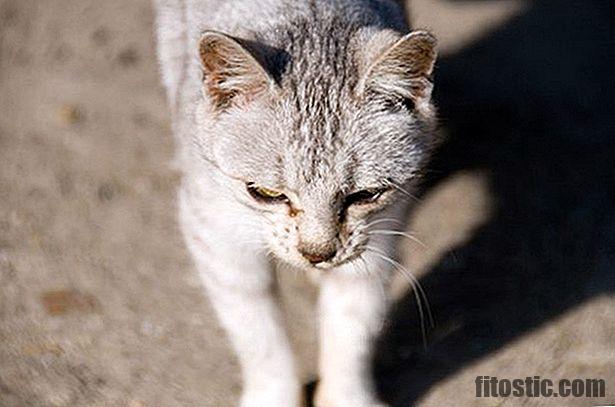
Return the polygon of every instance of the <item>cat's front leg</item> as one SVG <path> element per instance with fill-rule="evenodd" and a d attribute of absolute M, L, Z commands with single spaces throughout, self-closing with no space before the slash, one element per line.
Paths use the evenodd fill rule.
<path fill-rule="evenodd" d="M 320 357 L 319 361 L 320 381 L 316 396 L 317 407 L 372 406 L 385 406 L 376 398 L 371 371 L 371 360 L 374 341 L 382 326 L 387 304 L 385 285 L 387 278 L 384 274 L 379 275 L 373 274 L 368 276 L 333 270 L 327 275 L 321 281 L 320 308 Z"/>
<path fill-rule="evenodd" d="M 295 407 L 300 405 L 301 388 L 295 370 L 291 348 L 282 324 L 282 318 L 272 291 L 272 277 L 267 260 L 264 255 L 246 247 L 237 247 L 238 235 L 234 239 L 225 239 L 226 231 L 208 227 L 206 236 L 189 215 L 184 214 L 183 228 L 187 244 L 195 259 L 197 268 L 219 320 L 226 331 L 241 365 L 243 381 L 243 390 L 240 406 L 245 407 Z"/>
<path fill-rule="evenodd" d="M 282 325 L 282 319 L 271 289 L 271 283 L 265 275 L 261 280 L 257 276 L 266 272 L 261 264 L 253 259 L 238 259 L 244 254 L 234 253 L 216 253 L 217 259 L 200 260 L 198 268 L 207 290 L 210 301 L 214 307 L 220 322 L 226 330 L 241 364 L 243 379 L 243 391 L 241 402 L 242 407 L 255 406 L 290 407 L 299 405 L 300 389 L 293 364 L 291 349 Z M 219 259 L 233 259 L 232 263 Z M 245 276 L 246 272 L 252 275 Z"/>

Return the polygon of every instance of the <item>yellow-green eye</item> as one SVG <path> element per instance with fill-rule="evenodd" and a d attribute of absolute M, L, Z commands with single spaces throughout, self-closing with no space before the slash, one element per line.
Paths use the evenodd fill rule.
<path fill-rule="evenodd" d="M 256 187 L 255 190 L 258 194 L 264 197 L 271 198 L 277 198 L 283 195 L 282 193 L 274 190 L 263 187 Z"/>
<path fill-rule="evenodd" d="M 289 199 L 281 192 L 264 187 L 258 186 L 253 183 L 247 183 L 246 185 L 247 189 L 251 196 L 257 200 L 265 202 L 285 202 Z"/>

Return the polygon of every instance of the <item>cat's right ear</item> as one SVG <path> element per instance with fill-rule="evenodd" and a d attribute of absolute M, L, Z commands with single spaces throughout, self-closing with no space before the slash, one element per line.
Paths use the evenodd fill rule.
<path fill-rule="evenodd" d="M 435 37 L 427 31 L 415 31 L 400 37 L 396 33 L 382 31 L 371 40 L 366 46 L 366 69 L 358 88 L 360 93 L 390 96 L 410 102 L 418 112 L 428 115 L 434 114 L 430 102 L 432 87 L 431 78 L 437 54 Z"/>
<path fill-rule="evenodd" d="M 255 50 L 250 50 L 246 43 L 222 33 L 213 31 L 206 31 L 201 37 L 199 45 L 199 54 L 203 71 L 203 81 L 204 89 L 216 110 L 222 110 L 234 104 L 248 102 L 260 94 L 275 86 L 275 82 L 259 61 L 259 57 Z"/>

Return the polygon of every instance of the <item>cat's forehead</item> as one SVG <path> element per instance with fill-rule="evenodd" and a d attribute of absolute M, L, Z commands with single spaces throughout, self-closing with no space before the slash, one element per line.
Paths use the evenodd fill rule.
<path fill-rule="evenodd" d="M 350 35 L 341 35 L 336 38 L 332 35 L 307 35 L 299 39 L 295 39 L 288 68 L 282 77 L 279 104 L 275 109 L 278 113 L 278 120 L 284 124 L 284 157 L 287 182 L 298 185 L 318 182 L 323 185 L 327 182 L 340 184 L 344 182 L 346 167 L 341 161 L 345 159 L 344 154 L 344 143 L 348 142 L 343 136 L 347 131 L 349 119 L 355 114 L 357 108 L 353 93 L 357 80 L 357 68 L 349 42 Z M 329 30 L 335 31 L 336 27 L 332 25 Z"/>
<path fill-rule="evenodd" d="M 361 49 L 357 46 L 364 41 L 354 28 L 331 20 L 317 30 L 289 30 L 277 40 L 284 44 L 291 44 L 286 50 L 285 64 L 278 78 L 276 92 L 265 101 L 249 105 L 246 112 L 239 112 L 224 129 L 233 128 L 236 136 L 223 142 L 237 154 L 224 154 L 220 156 L 237 158 L 237 166 L 241 165 L 245 177 L 272 187 L 282 187 L 300 191 L 329 191 L 350 190 L 354 187 L 374 187 L 389 179 L 401 181 L 405 173 L 411 172 L 420 159 L 421 147 L 412 139 L 415 132 L 413 120 L 407 113 L 390 114 L 381 106 L 373 106 L 357 96 L 357 88 L 364 70 L 360 59 Z"/>
<path fill-rule="evenodd" d="M 221 155 L 225 157 L 235 157 L 245 178 L 273 188 L 287 188 L 298 193 L 308 193 L 323 196 L 351 190 L 381 186 L 388 179 L 403 181 L 403 177 L 418 163 L 421 153 L 414 159 L 413 154 L 421 152 L 420 140 L 412 138 L 413 133 L 420 134 L 419 129 L 413 129 L 413 120 L 406 114 L 391 114 L 378 112 L 352 100 L 351 90 L 323 81 L 304 80 L 296 83 L 293 93 L 288 93 L 274 105 L 263 106 L 252 114 L 233 117 L 233 123 L 223 127 L 237 129 L 237 136 L 225 143 L 234 153 Z"/>
<path fill-rule="evenodd" d="M 289 42 L 294 45 L 288 51 L 288 64 L 281 78 L 280 101 L 281 107 L 279 111 L 287 114 L 285 118 L 291 127 L 292 135 L 299 142 L 317 142 L 323 144 L 331 143 L 339 132 L 344 120 L 355 108 L 354 91 L 358 78 L 358 68 L 351 34 L 336 32 L 340 30 L 349 30 L 348 26 L 338 26 L 334 22 L 321 28 L 327 32 L 316 33 L 309 31 Z"/>
<path fill-rule="evenodd" d="M 376 187 L 383 184 L 385 180 L 398 178 L 401 172 L 408 169 L 407 163 L 400 159 L 407 147 L 395 141 L 395 133 L 382 134 L 374 122 L 373 127 L 363 126 L 360 117 L 351 115 L 346 117 L 338 117 L 335 124 L 325 124 L 326 132 L 319 133 L 319 127 L 306 127 L 307 131 L 303 134 L 287 133 L 280 144 L 279 164 L 276 169 L 283 185 L 296 190 L 314 190 L 315 185 L 332 193 L 348 191 L 357 188 Z M 322 121 L 326 123 L 328 117 L 323 117 Z"/>

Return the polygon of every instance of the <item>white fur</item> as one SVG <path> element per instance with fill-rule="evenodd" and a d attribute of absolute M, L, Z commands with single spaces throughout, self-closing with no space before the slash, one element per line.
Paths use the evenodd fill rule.
<path fill-rule="evenodd" d="M 237 1 L 199 0 L 155 0 L 157 11 L 158 55 L 172 113 L 183 177 L 179 193 L 180 226 L 209 297 L 239 359 L 243 375 L 242 406 L 290 407 L 301 405 L 301 385 L 273 289 L 272 268 L 277 260 L 303 271 L 320 270 L 320 381 L 315 404 L 320 407 L 364 407 L 378 405 L 369 367 L 374 339 L 380 330 L 387 306 L 387 284 L 394 267 L 395 243 L 394 235 L 375 235 L 370 223 L 381 221 L 376 229 L 392 229 L 395 219 L 401 223 L 406 204 L 392 188 L 371 210 L 360 206 L 347 208 L 342 225 L 338 217 L 345 194 L 390 179 L 405 185 L 423 161 L 427 141 L 415 142 L 433 127 L 408 112 L 396 110 L 390 114 L 384 111 L 378 97 L 368 106 L 356 107 L 354 89 L 318 86 L 330 79 L 334 85 L 337 78 L 328 78 L 331 67 L 321 64 L 316 53 L 336 48 L 322 43 L 317 28 L 298 48 L 314 61 L 297 59 L 294 69 L 310 73 L 294 90 L 306 102 L 297 107 L 287 89 L 270 89 L 261 97 L 218 114 L 202 84 L 197 42 L 204 30 L 215 30 L 253 41 L 253 32 L 277 33 L 273 23 L 293 22 L 297 16 L 312 16 L 308 5 L 290 0 Z M 361 54 L 355 60 L 373 59 L 400 37 L 389 30 L 395 23 L 375 22 L 388 27 L 382 43 L 371 44 L 374 49 L 362 49 L 362 36 L 378 31 L 371 26 L 348 41 L 348 55 L 320 55 L 325 62 L 335 58 L 349 58 L 341 74 L 352 75 L 352 51 Z M 292 203 L 295 213 L 285 204 L 262 204 L 248 194 L 246 181 L 258 181 L 261 185 L 280 188 Z M 365 19 L 373 2 L 335 0 L 317 3 L 332 20 L 341 7 L 353 18 Z M 313 266 L 300 251 L 300 246 L 337 248 L 332 259 Z M 377 2 L 384 15 L 394 9 L 388 0 Z M 299 116 L 303 120 L 296 136 L 289 133 Z M 275 161 L 284 168 L 281 174 L 271 170 Z M 338 145 L 335 137 L 346 137 L 346 143 Z M 370 212 L 387 206 L 375 216 Z M 403 85 L 386 82 L 396 89 Z M 345 26 L 338 29 L 349 35 Z"/>

